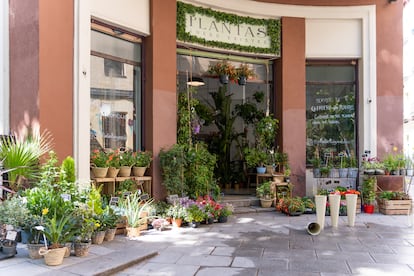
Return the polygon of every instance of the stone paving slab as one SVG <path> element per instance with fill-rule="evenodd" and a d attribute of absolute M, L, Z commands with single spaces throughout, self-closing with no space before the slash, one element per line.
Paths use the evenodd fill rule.
<path fill-rule="evenodd" d="M 187 227 L 170 229 L 165 231 L 147 231 L 133 241 L 119 235 L 115 241 L 92 247 L 89 257 L 81 258 L 72 256 L 64 260 L 63 266 L 47 267 L 42 260 L 30 260 L 23 246 L 19 245 L 18 253 L 14 258 L 0 261 L 0 275 L 61 275 L 65 276 L 82 275 L 178 275 L 182 276 L 221 275 L 274 275 L 335 276 L 346 275 L 405 276 L 414 275 L 414 228 L 406 216 L 394 216 L 358 214 L 355 227 L 348 227 L 346 217 L 340 217 L 338 228 L 332 228 L 327 218 L 324 230 L 318 236 L 310 236 L 305 229 L 308 223 L 315 221 L 316 215 L 304 215 L 292 218 L 274 211 L 234 214 L 227 223 L 216 223 L 199 227 L 195 229 Z"/>

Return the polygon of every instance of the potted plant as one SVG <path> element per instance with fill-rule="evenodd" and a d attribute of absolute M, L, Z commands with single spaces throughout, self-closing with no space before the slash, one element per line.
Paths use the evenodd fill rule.
<path fill-rule="evenodd" d="M 144 175 L 147 168 L 149 167 L 152 160 L 152 152 L 148 151 L 138 151 L 132 153 L 132 156 L 134 160 L 133 169 L 133 175 L 136 176 L 142 176 Z"/>
<path fill-rule="evenodd" d="M 376 197 L 376 192 L 375 194 L 376 188 L 376 177 L 372 176 L 370 176 L 364 178 L 362 186 L 362 193 L 361 191 L 364 209 L 364 212 L 369 213 L 373 213 L 374 211 L 374 204 Z"/>
<path fill-rule="evenodd" d="M 140 235 L 141 227 L 147 223 L 149 211 L 153 201 L 152 199 L 144 200 L 141 199 L 141 195 L 137 191 L 125 197 L 121 198 L 118 204 L 121 214 L 126 217 L 127 228 L 126 228 L 128 237 L 132 238 L 136 237 Z"/>
<path fill-rule="evenodd" d="M 108 158 L 108 162 L 109 168 L 108 167 L 107 177 L 109 178 L 113 178 L 117 176 L 119 172 L 120 168 L 120 157 L 118 149 L 117 151 L 112 151 L 107 154 Z"/>
<path fill-rule="evenodd" d="M 353 157 L 352 154 L 349 158 L 349 167 L 348 176 L 351 178 L 356 178 L 358 175 L 358 164 L 357 160 L 354 155 Z"/>
<path fill-rule="evenodd" d="M 287 215 L 293 216 L 297 216 L 303 214 L 305 210 L 305 205 L 301 198 L 299 197 L 295 197 L 289 198 L 288 197 L 280 199 L 277 205 L 277 209 Z"/>
<path fill-rule="evenodd" d="M 236 79 L 236 70 L 234 66 L 230 63 L 227 61 L 223 61 L 209 66 L 208 72 L 211 74 L 219 76 L 220 81 L 222 84 L 226 84 L 230 81 L 228 80 L 232 80 Z"/>
<path fill-rule="evenodd" d="M 226 203 L 220 210 L 218 217 L 218 222 L 221 223 L 227 222 L 227 220 L 228 216 L 232 215 L 234 211 L 234 208 L 232 204 Z"/>
<path fill-rule="evenodd" d="M 245 85 L 248 78 L 255 77 L 256 75 L 252 69 L 251 70 L 247 64 L 241 64 L 240 67 L 236 68 L 236 75 L 238 82 L 239 85 Z"/>
<path fill-rule="evenodd" d="M 379 194 L 378 199 L 379 209 L 380 213 L 387 215 L 407 215 L 411 214 L 412 206 L 412 201 L 410 197 L 407 193 L 403 192 L 393 191 L 383 191 Z"/>
<path fill-rule="evenodd" d="M 122 177 L 126 177 L 131 175 L 131 170 L 134 163 L 135 162 L 131 151 L 129 150 L 125 150 L 120 152 L 120 172 L 119 170 L 118 176 Z"/>
<path fill-rule="evenodd" d="M 252 167 L 256 167 L 257 169 L 257 173 L 265 173 L 266 169 L 264 165 L 267 160 L 267 156 L 266 152 L 256 148 L 246 148 L 244 151 L 244 155 L 246 162 L 247 166 Z"/>
<path fill-rule="evenodd" d="M 172 219 L 173 225 L 177 227 L 181 227 L 182 222 L 187 216 L 187 209 L 182 205 L 180 201 L 177 201 L 168 207 L 166 215 Z"/>
<path fill-rule="evenodd" d="M 315 157 L 317 158 L 313 158 L 311 161 L 313 168 L 313 174 L 314 178 L 319 178 L 321 177 L 321 173 L 320 169 L 321 165 L 321 161 L 319 157 Z"/>
<path fill-rule="evenodd" d="M 272 190 L 272 183 L 271 181 L 267 181 L 265 182 L 264 182 L 258 187 L 256 189 L 257 196 L 260 198 L 261 206 L 265 208 L 267 208 L 271 207 L 273 201 L 275 196 L 275 192 L 276 191 Z"/>
<path fill-rule="evenodd" d="M 201 205 L 195 202 L 194 202 L 188 206 L 186 212 L 185 221 L 187 221 L 191 227 L 196 228 L 204 219 L 205 221 L 205 215 Z"/>
<path fill-rule="evenodd" d="M 107 154 L 103 151 L 99 150 L 94 150 L 91 156 L 91 160 L 92 172 L 95 178 L 102 178 L 106 177 L 108 170 L 109 165 L 108 160 L 109 162 Z"/>
<path fill-rule="evenodd" d="M 93 233 L 97 228 L 99 224 L 93 217 L 93 212 L 91 208 L 85 203 L 80 203 L 74 211 L 74 214 L 76 218 L 77 224 L 77 231 L 75 235 L 74 242 L 74 250 L 75 256 L 79 257 L 83 257 L 89 255 L 89 250 L 91 243 L 91 238 Z"/>
<path fill-rule="evenodd" d="M 116 212 L 112 206 L 107 205 L 103 213 L 101 222 L 104 227 L 105 231 L 104 241 L 111 241 L 114 239 L 116 232 L 116 226 L 120 218 L 120 215 L 116 213 Z"/>
<path fill-rule="evenodd" d="M 75 225 L 75 220 L 71 212 L 67 212 L 59 217 L 55 211 L 54 216 L 46 218 L 43 231 L 47 239 L 51 244 L 49 248 L 42 248 L 38 251 L 40 255 L 44 255 L 45 263 L 53 266 L 62 264 L 64 256 L 67 252 L 68 248 L 64 245 L 74 237 L 76 230 Z"/>

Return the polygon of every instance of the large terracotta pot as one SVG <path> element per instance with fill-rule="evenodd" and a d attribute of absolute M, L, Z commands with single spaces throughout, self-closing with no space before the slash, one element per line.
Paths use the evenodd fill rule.
<path fill-rule="evenodd" d="M 127 237 L 132 238 L 139 237 L 140 235 L 140 228 L 138 227 L 126 227 L 126 231 Z"/>
<path fill-rule="evenodd" d="M 118 174 L 120 169 L 118 168 L 113 167 L 109 167 L 108 169 L 107 176 L 105 177 L 111 178 L 115 178 Z"/>
<path fill-rule="evenodd" d="M 127 177 L 131 175 L 131 168 L 133 167 L 129 166 L 121 166 L 118 174 L 119 177 Z"/>
<path fill-rule="evenodd" d="M 105 178 L 107 174 L 108 170 L 107 166 L 106 168 L 98 167 L 92 167 L 92 172 L 95 178 Z"/>
<path fill-rule="evenodd" d="M 144 176 L 147 168 L 145 167 L 135 167 L 134 165 L 133 170 L 133 175 L 136 176 Z"/>

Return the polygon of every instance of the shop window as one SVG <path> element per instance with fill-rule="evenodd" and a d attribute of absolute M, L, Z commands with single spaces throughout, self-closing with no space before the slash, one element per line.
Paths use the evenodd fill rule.
<path fill-rule="evenodd" d="M 313 160 L 320 160 L 323 165 L 329 162 L 342 162 L 344 164 L 345 157 L 358 157 L 357 152 L 356 140 L 357 136 L 356 129 L 357 120 L 356 115 L 357 97 L 357 69 L 355 62 L 329 64 L 309 63 L 306 68 L 306 95 L 307 143 L 307 164 L 311 164 Z"/>
<path fill-rule="evenodd" d="M 91 138 L 91 149 L 99 148 L 102 149 L 116 149 L 122 147 L 137 150 L 142 148 L 142 128 L 141 115 L 142 111 L 141 74 L 141 44 L 134 41 L 128 41 L 100 31 L 92 30 L 91 35 L 91 69 L 90 108 Z"/>

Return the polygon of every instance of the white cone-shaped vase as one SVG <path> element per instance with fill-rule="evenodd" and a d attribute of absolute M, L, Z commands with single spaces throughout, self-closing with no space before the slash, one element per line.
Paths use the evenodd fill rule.
<path fill-rule="evenodd" d="M 325 195 L 315 195 L 316 214 L 317 218 L 317 222 L 319 225 L 321 230 L 325 229 L 324 228 L 325 220 L 326 208 L 327 196 Z"/>
<path fill-rule="evenodd" d="M 336 194 L 330 194 L 329 197 L 330 212 L 331 220 L 332 227 L 338 227 L 339 214 L 340 202 L 341 196 Z"/>
<path fill-rule="evenodd" d="M 347 212 L 348 220 L 348 226 L 349 226 L 353 227 L 355 224 L 356 208 L 357 204 L 357 200 L 358 196 L 355 194 L 347 194 L 345 195 L 346 199 Z"/>

